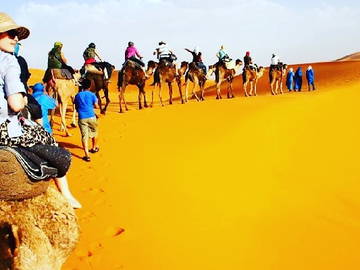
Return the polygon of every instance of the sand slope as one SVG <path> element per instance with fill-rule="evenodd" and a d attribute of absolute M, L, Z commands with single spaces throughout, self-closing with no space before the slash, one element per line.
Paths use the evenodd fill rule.
<path fill-rule="evenodd" d="M 312 64 L 315 70 L 318 92 L 289 93 L 279 96 L 269 96 L 266 74 L 259 85 L 259 97 L 241 98 L 240 79 L 235 79 L 236 99 L 216 101 L 209 88 L 207 101 L 200 103 L 193 101 L 183 106 L 176 100 L 175 105 L 151 108 L 139 111 L 133 103 L 129 112 L 119 115 L 114 80 L 112 84 L 112 103 L 106 116 L 100 118 L 100 152 L 93 155 L 90 164 L 82 161 L 79 131 L 75 128 L 73 137 L 65 137 L 56 130 L 56 139 L 73 153 L 73 162 L 69 175 L 71 186 L 84 207 L 78 213 L 82 234 L 80 243 L 64 268 L 68 270 L 101 269 L 161 270 L 206 269 L 298 270 L 311 269 L 359 269 L 358 244 L 360 240 L 360 181 L 358 157 L 360 151 L 358 118 L 360 114 L 359 97 L 360 62 Z M 136 102 L 136 91 L 131 87 L 127 92 L 129 102 Z"/>
<path fill-rule="evenodd" d="M 360 61 L 360 52 L 358 52 L 348 55 L 345 56 L 341 58 L 336 60 L 337 61 Z"/>

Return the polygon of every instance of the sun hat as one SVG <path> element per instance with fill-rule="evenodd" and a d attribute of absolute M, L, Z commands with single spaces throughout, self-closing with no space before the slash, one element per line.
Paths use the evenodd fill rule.
<path fill-rule="evenodd" d="M 0 33 L 2 33 L 6 32 L 10 30 L 15 30 L 17 33 L 18 39 L 21 40 L 25 39 L 29 36 L 30 32 L 26 27 L 21 26 L 17 25 L 13 19 L 8 15 L 6 13 L 0 12 Z"/>
<path fill-rule="evenodd" d="M 33 87 L 32 85 L 33 93 L 38 92 L 44 92 L 44 85 L 41 83 L 37 83 L 33 85 Z"/>

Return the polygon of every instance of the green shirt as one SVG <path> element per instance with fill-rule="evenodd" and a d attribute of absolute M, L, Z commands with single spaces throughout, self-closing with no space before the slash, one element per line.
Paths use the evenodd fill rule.
<path fill-rule="evenodd" d="M 48 57 L 48 68 L 51 69 L 61 69 L 62 67 L 61 53 L 61 49 L 59 48 L 54 48 L 49 52 Z"/>

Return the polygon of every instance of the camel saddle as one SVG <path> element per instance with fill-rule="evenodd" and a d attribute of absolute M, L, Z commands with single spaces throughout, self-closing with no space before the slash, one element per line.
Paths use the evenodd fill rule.
<path fill-rule="evenodd" d="M 14 154 L 8 151 L 0 149 L 0 200 L 6 200 L 4 201 L 15 200 L 19 200 L 32 198 L 41 194 L 45 192 L 49 185 L 49 181 L 36 181 L 38 182 L 31 181 L 21 165 L 20 164 Z"/>
<path fill-rule="evenodd" d="M 123 65 L 123 68 L 127 66 L 131 67 L 135 67 L 133 68 L 137 67 L 141 69 L 142 69 L 141 65 L 138 63 L 129 59 L 128 60 L 127 59 Z"/>
<path fill-rule="evenodd" d="M 69 80 L 73 79 L 73 75 L 71 73 L 68 69 L 52 69 L 51 71 L 54 79 L 60 79 Z"/>

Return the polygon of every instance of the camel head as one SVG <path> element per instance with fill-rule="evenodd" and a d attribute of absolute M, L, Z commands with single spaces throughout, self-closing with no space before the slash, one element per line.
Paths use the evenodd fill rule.
<path fill-rule="evenodd" d="M 236 59 L 235 63 L 235 67 L 234 68 L 236 73 L 238 73 L 243 63 L 240 59 Z"/>
<path fill-rule="evenodd" d="M 208 66 L 208 70 L 207 77 L 209 77 L 214 73 L 216 69 L 216 65 L 214 64 L 215 65 L 210 65 Z"/>
<path fill-rule="evenodd" d="M 287 71 L 287 66 L 288 68 L 287 64 L 283 64 L 282 67 L 282 76 L 285 76 Z"/>
<path fill-rule="evenodd" d="M 182 61 L 180 65 L 180 68 L 177 70 L 179 75 L 182 76 L 184 73 L 185 75 L 185 73 L 189 66 L 189 63 L 185 61 Z"/>
<path fill-rule="evenodd" d="M 151 61 L 148 61 L 146 72 L 147 75 L 150 76 L 151 76 L 158 65 L 158 63 L 154 61 L 150 60 Z"/>
<path fill-rule="evenodd" d="M 258 69 L 257 74 L 257 78 L 259 78 L 263 76 L 265 71 L 265 68 L 262 66 L 261 65 Z"/>

